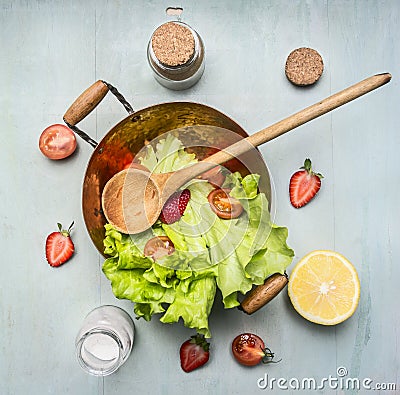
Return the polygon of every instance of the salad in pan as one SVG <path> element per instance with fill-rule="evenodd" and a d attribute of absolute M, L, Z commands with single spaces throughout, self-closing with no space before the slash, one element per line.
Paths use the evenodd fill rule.
<path fill-rule="evenodd" d="M 238 295 L 247 293 L 253 286 L 262 284 L 267 277 L 275 273 L 283 273 L 292 260 L 294 252 L 287 244 L 288 229 L 272 224 L 265 194 L 258 191 L 259 174 L 251 174 L 243 177 L 238 173 L 230 173 L 220 168 L 216 168 L 189 183 L 169 199 L 165 205 L 159 219 L 150 229 L 135 235 L 122 234 L 107 223 L 104 242 L 105 252 L 108 256 L 103 266 L 103 272 L 110 281 L 113 292 L 117 298 L 128 299 L 135 303 L 134 311 L 137 316 L 150 320 L 154 314 L 160 314 L 162 323 L 175 323 L 182 318 L 184 325 L 207 337 L 211 337 L 208 320 L 217 290 L 221 291 L 224 308 L 232 308 L 239 305 Z M 158 141 L 155 148 L 148 144 L 145 154 L 139 159 L 141 165 L 153 172 L 162 173 L 177 170 L 197 162 L 195 154 L 189 154 L 179 139 L 170 134 Z"/>

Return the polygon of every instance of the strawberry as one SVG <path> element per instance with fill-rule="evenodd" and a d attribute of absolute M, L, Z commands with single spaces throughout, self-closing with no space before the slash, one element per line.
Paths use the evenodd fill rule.
<path fill-rule="evenodd" d="M 58 232 L 54 232 L 49 235 L 46 240 L 46 258 L 50 266 L 57 267 L 61 265 L 70 259 L 74 252 L 74 245 L 70 237 L 70 233 L 74 223 L 73 221 L 68 230 L 63 230 L 61 223 L 57 223 L 59 230 Z"/>
<path fill-rule="evenodd" d="M 193 336 L 182 344 L 180 350 L 180 355 L 181 367 L 185 372 L 189 372 L 200 367 L 206 363 L 209 359 L 209 348 L 210 344 L 206 340 L 203 335 L 196 334 L 198 335 Z"/>
<path fill-rule="evenodd" d="M 185 189 L 182 191 L 178 191 L 173 194 L 167 201 L 164 205 L 160 217 L 161 221 L 166 224 L 171 224 L 177 221 L 181 218 L 185 211 L 188 203 L 190 199 L 190 190 Z"/>
<path fill-rule="evenodd" d="M 312 169 L 311 160 L 307 158 L 304 163 L 304 165 L 299 169 L 304 169 L 298 171 L 293 174 L 290 180 L 289 189 L 290 200 L 292 205 L 296 208 L 299 208 L 305 205 L 316 195 L 319 190 L 321 186 L 321 179 L 324 177 L 319 173 L 315 173 Z"/>

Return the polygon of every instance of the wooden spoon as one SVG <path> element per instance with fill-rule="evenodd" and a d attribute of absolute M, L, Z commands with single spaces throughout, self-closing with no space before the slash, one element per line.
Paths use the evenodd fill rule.
<path fill-rule="evenodd" d="M 158 174 L 132 168 L 121 171 L 109 180 L 102 193 L 102 204 L 104 213 L 109 223 L 113 225 L 119 232 L 134 234 L 144 231 L 153 225 L 157 220 L 166 201 L 173 193 L 190 180 L 212 168 L 244 153 L 293 129 L 361 96 L 389 82 L 391 78 L 389 72 L 372 76 L 286 118 L 234 144 L 196 164 L 175 172 Z"/>

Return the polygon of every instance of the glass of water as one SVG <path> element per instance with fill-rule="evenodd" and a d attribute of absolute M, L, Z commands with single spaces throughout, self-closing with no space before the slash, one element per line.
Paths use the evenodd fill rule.
<path fill-rule="evenodd" d="M 132 318 L 122 309 L 118 307 L 110 305 L 104 305 L 93 310 L 87 315 L 79 332 L 76 338 L 76 352 L 79 363 L 87 373 L 98 376 L 105 376 L 113 373 L 124 363 L 129 356 L 133 345 L 134 337 L 134 324 Z"/>

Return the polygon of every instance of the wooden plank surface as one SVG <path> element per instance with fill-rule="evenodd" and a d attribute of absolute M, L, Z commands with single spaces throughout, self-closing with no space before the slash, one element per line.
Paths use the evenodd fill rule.
<path fill-rule="evenodd" d="M 152 76 L 146 60 L 146 47 L 153 29 L 168 19 L 164 9 L 171 4 L 158 0 L 42 1 L 0 0 L 0 104 L 2 189 L 1 231 L 2 269 L 0 292 L 0 394 L 8 394 L 198 394 L 256 394 L 264 392 L 257 384 L 260 378 L 315 378 L 338 377 L 337 368 L 344 367 L 348 372 L 345 378 L 372 379 L 372 386 L 378 383 L 397 383 L 397 390 L 361 390 L 357 393 L 395 394 L 400 392 L 398 286 L 400 253 L 399 158 L 400 137 L 397 116 L 400 103 L 398 68 L 400 63 L 400 2 L 396 0 L 238 1 L 187 0 L 179 4 L 185 9 L 182 18 L 199 32 L 206 45 L 206 71 L 197 85 L 187 91 L 173 92 L 159 85 Z M 236 310 L 225 311 L 218 296 L 210 320 L 213 335 L 211 360 L 206 367 L 186 375 L 179 367 L 178 346 L 193 333 L 181 324 L 165 325 L 157 321 L 136 321 L 136 339 L 132 355 L 118 372 L 104 379 L 88 376 L 80 369 L 74 355 L 74 338 L 84 317 L 94 307 L 107 303 L 123 307 L 134 317 L 132 303 L 115 299 L 101 269 L 103 259 L 90 241 L 81 213 L 81 185 L 92 148 L 81 140 L 75 156 L 57 163 L 44 158 L 38 149 L 39 133 L 50 124 L 62 122 L 62 115 L 75 98 L 98 78 L 115 84 L 136 109 L 163 102 L 181 100 L 204 103 L 229 115 L 251 134 L 362 79 L 379 72 L 391 72 L 394 78 L 387 86 L 269 143 L 260 149 L 271 172 L 275 186 L 274 221 L 289 228 L 289 243 L 297 253 L 292 265 L 312 249 L 334 249 L 349 258 L 357 268 L 361 282 L 361 302 L 353 318 L 336 327 L 322 327 L 305 321 L 294 311 L 285 292 L 255 315 L 248 316 Z M 323 77 L 314 87 L 301 89 L 289 84 L 284 74 L 284 63 L 292 48 L 309 46 L 321 52 L 325 66 Z M 282 360 L 279 364 L 247 369 L 235 363 L 229 351 L 233 337 L 244 331 L 259 333 Z M 290 205 L 287 192 L 290 175 L 309 157 L 324 176 L 321 192 L 313 202 L 298 211 Z M 60 221 L 66 226 L 75 219 L 74 236 L 76 256 L 65 266 L 55 270 L 48 266 L 44 257 L 44 240 Z M 94 113 L 79 125 L 98 141 L 127 113 L 109 94 Z M 303 393 L 340 394 L 358 392 L 325 385 L 323 389 Z M 302 391 L 281 388 L 275 383 L 271 393 L 297 393 Z"/>

